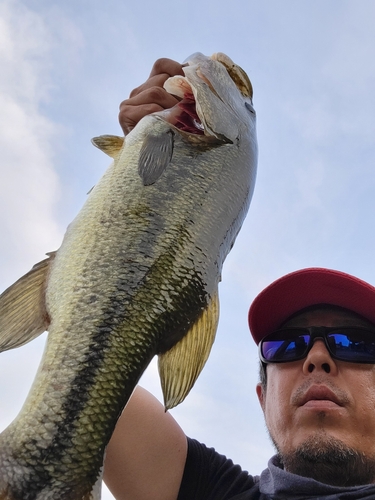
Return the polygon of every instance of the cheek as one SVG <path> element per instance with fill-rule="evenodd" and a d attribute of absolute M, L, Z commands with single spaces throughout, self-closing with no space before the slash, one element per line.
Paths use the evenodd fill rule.
<path fill-rule="evenodd" d="M 352 393 L 354 402 L 354 408 L 357 419 L 357 423 L 363 430 L 364 434 L 375 436 L 375 373 L 370 373 L 368 377 L 358 377 L 356 381 L 351 386 L 355 389 Z"/>
<path fill-rule="evenodd" d="M 368 409 L 375 408 L 375 366 L 371 365 L 354 365 L 352 370 L 341 370 L 341 375 L 343 379 L 343 384 L 353 399 L 355 405 L 359 407 L 364 407 Z"/>
<path fill-rule="evenodd" d="M 290 404 L 292 388 L 291 380 L 295 380 L 295 376 L 284 373 L 288 370 L 284 370 L 283 376 L 281 376 L 276 365 L 269 365 L 267 389 L 266 398 L 264 407 L 266 424 L 273 439 L 278 442 L 281 437 L 285 437 L 288 433 L 288 430 L 292 423 L 292 413 Z"/>
<path fill-rule="evenodd" d="M 348 412 L 348 417 L 343 428 L 345 432 L 343 439 L 349 445 L 360 450 L 365 453 L 374 455 L 375 451 L 375 370 L 369 370 L 368 372 L 358 370 L 357 373 L 350 372 L 350 376 L 345 377 L 345 386 L 350 396 L 351 402 Z"/>

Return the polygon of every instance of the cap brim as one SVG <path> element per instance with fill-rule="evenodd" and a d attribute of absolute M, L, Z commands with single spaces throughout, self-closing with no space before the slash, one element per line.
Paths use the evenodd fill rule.
<path fill-rule="evenodd" d="M 298 311 L 310 306 L 321 304 L 330 304 L 346 308 L 362 316 L 375 324 L 375 288 L 369 284 L 353 276 L 342 272 L 323 268 L 307 268 L 286 275 L 272 283 L 255 298 L 249 310 L 249 327 L 254 339 L 257 344 L 267 335 L 279 328 L 281 324 Z"/>

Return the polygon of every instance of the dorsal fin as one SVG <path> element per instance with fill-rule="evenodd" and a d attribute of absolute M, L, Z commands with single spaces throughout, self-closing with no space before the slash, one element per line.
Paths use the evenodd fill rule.
<path fill-rule="evenodd" d="M 51 262 L 53 262 L 56 252 L 51 252 L 48 259 L 43 260 L 34 266 L 31 270 L 12 285 L 0 295 L 0 352 L 22 346 L 44 332 L 49 327 L 49 320 L 45 303 L 45 294 Z"/>
<path fill-rule="evenodd" d="M 94 137 L 91 141 L 94 146 L 101 150 L 109 156 L 115 159 L 118 155 L 123 146 L 125 141 L 124 137 L 117 136 L 111 135 L 101 135 L 103 136 Z"/>

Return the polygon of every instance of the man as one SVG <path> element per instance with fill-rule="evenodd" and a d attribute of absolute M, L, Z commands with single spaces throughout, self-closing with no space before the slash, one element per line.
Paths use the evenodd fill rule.
<path fill-rule="evenodd" d="M 257 386 L 257 393 L 271 438 L 278 454 L 270 460 L 268 468 L 258 477 L 253 477 L 224 457 L 194 440 L 187 439 L 182 430 L 156 399 L 140 387 L 136 390 L 119 421 L 107 450 L 104 478 L 117 500 L 197 500 L 315 498 L 355 500 L 375 498 L 375 307 L 375 288 L 352 276 L 332 270 L 313 268 L 289 274 L 270 285 L 254 300 L 249 313 L 249 325 L 254 339 L 261 347 L 260 382 Z M 170 75 L 181 74 L 183 68 L 178 63 L 165 59 L 156 62 L 147 82 L 133 91 L 130 98 L 121 104 L 119 119 L 125 133 L 129 132 L 142 117 L 148 113 L 172 106 L 178 101 L 161 89 L 164 82 Z"/>

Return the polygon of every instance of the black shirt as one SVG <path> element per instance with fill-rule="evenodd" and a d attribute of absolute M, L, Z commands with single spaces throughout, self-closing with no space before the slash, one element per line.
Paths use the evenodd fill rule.
<path fill-rule="evenodd" d="M 213 448 L 209 448 L 195 440 L 188 438 L 188 454 L 184 473 L 178 498 L 178 500 L 224 500 L 246 498 L 246 500 L 260 499 L 258 486 L 259 478 L 251 476 L 238 465 L 233 464 L 232 460 L 228 459 L 224 456 L 217 453 Z M 241 495 L 246 492 L 246 497 Z M 237 494 L 241 494 L 240 498 Z"/>
<path fill-rule="evenodd" d="M 224 456 L 217 453 L 213 448 L 209 448 L 195 440 L 188 439 L 188 454 L 184 473 L 179 493 L 178 500 L 307 500 L 317 499 L 324 500 L 375 500 L 375 484 L 352 487 L 336 487 L 321 483 L 313 479 L 300 476 L 285 471 L 282 467 L 277 456 L 272 457 L 268 464 L 268 468 L 263 471 L 260 476 L 252 476 Z"/>

